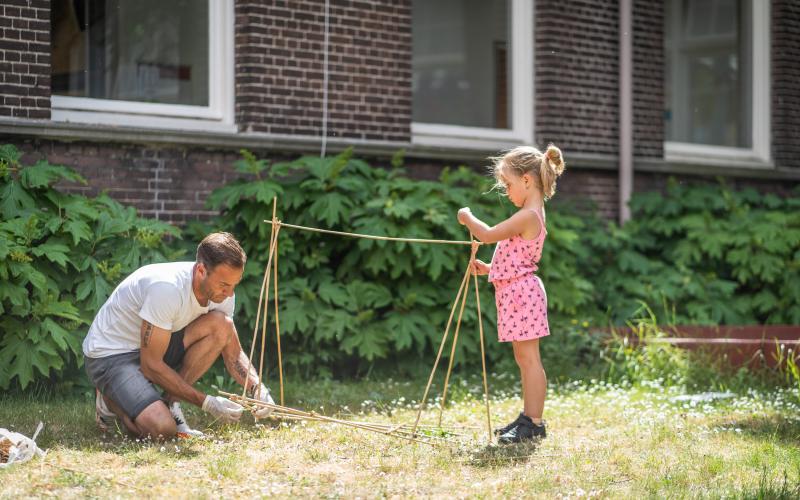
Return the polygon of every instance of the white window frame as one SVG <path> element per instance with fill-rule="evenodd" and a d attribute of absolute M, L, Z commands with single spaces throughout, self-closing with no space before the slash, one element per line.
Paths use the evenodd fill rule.
<path fill-rule="evenodd" d="M 533 0 L 510 0 L 511 11 L 509 16 L 511 29 L 511 37 L 509 67 L 511 75 L 511 129 L 502 129 L 412 122 L 411 127 L 412 141 L 413 145 L 464 149 L 495 150 L 533 143 L 534 88 L 533 51 L 534 44 L 533 29 Z"/>
<path fill-rule="evenodd" d="M 51 100 L 51 117 L 52 121 L 88 123 L 140 128 L 216 131 L 225 132 L 235 131 L 234 115 L 234 0 L 209 0 L 209 106 L 146 103 L 131 101 L 52 95 Z"/>
<path fill-rule="evenodd" d="M 770 2 L 763 0 L 751 0 L 752 59 L 751 70 L 752 100 L 751 118 L 752 148 L 742 148 L 669 141 L 664 142 L 664 159 L 669 162 L 700 164 L 727 167 L 734 166 L 752 168 L 774 168 L 771 156 L 771 97 L 770 82 L 771 78 L 770 45 L 771 20 L 770 15 Z"/>

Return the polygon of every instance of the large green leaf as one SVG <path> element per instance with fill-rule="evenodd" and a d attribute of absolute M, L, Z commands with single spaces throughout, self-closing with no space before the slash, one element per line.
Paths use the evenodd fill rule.
<path fill-rule="evenodd" d="M 78 219 L 69 219 L 63 225 L 64 231 L 71 235 L 73 241 L 73 245 L 77 246 L 82 241 L 91 241 L 93 236 L 91 229 L 85 221 Z"/>
<path fill-rule="evenodd" d="M 43 257 L 48 260 L 59 265 L 63 270 L 70 261 L 70 255 L 71 249 L 66 245 L 54 239 L 50 239 L 47 243 L 42 244 L 32 249 L 32 254 L 38 257 Z"/>
<path fill-rule="evenodd" d="M 50 165 L 46 160 L 40 160 L 34 165 L 23 169 L 20 176 L 21 185 L 29 189 L 35 189 L 49 186 L 59 181 L 79 182 L 86 185 L 85 179 L 72 170 L 62 166 Z"/>
<path fill-rule="evenodd" d="M 76 290 L 76 298 L 80 301 L 86 301 L 88 307 L 92 310 L 98 311 L 113 290 L 113 288 L 102 276 L 96 269 L 92 273 L 83 275 L 79 281 Z"/>
<path fill-rule="evenodd" d="M 333 227 L 341 221 L 345 220 L 349 210 L 352 206 L 352 200 L 343 194 L 333 192 L 321 196 L 314 201 L 309 208 L 309 213 L 318 220 L 324 221 L 326 227 Z"/>
<path fill-rule="evenodd" d="M 2 280 L 0 283 L 0 301 L 7 300 L 12 304 L 19 306 L 21 306 L 25 304 L 27 300 L 28 292 L 25 286 L 8 280 Z"/>
<path fill-rule="evenodd" d="M 53 345 L 46 341 L 33 344 L 17 335 L 11 334 L 4 337 L 0 350 L 0 365 L 7 365 L 7 373 L 9 377 L 5 380 L 0 380 L 0 387 L 8 388 L 12 377 L 16 376 L 20 385 L 24 390 L 33 380 L 35 375 L 34 369 L 44 376 L 49 375 L 50 371 L 54 369 L 59 370 L 63 365 L 63 361 L 58 355 Z"/>
<path fill-rule="evenodd" d="M 0 188 L 0 212 L 5 220 L 14 217 L 22 210 L 31 209 L 36 207 L 36 202 L 33 198 L 18 181 L 12 180 Z"/>

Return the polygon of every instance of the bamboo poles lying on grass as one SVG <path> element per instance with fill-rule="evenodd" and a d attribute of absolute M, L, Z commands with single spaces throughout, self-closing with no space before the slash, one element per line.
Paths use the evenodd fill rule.
<path fill-rule="evenodd" d="M 270 408 L 274 411 L 267 417 L 279 420 L 292 420 L 315 421 L 337 424 L 362 430 L 366 430 L 419 443 L 431 445 L 455 445 L 460 442 L 457 438 L 466 436 L 460 433 L 435 426 L 421 426 L 417 431 L 409 430 L 412 426 L 404 423 L 398 424 L 355 421 L 331 417 L 319 414 L 313 411 L 309 412 L 279 405 L 266 403 L 256 399 L 241 396 L 236 394 L 219 391 L 222 395 L 241 405 L 250 411 L 254 411 L 263 408 Z M 433 435 L 434 432 L 441 435 Z"/>

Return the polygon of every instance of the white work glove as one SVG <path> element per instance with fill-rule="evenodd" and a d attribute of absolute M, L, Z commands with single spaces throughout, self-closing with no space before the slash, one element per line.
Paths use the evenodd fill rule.
<path fill-rule="evenodd" d="M 272 398 L 268 388 L 262 383 L 259 388 L 254 395 L 255 399 L 273 405 L 275 404 L 273 398 Z M 254 413 L 255 418 L 259 419 L 267 417 L 273 412 L 274 408 L 267 407 L 263 407 Z"/>
<path fill-rule="evenodd" d="M 242 406 L 224 397 L 207 395 L 202 405 L 202 409 L 213 416 L 226 422 L 238 422 L 244 410 Z"/>

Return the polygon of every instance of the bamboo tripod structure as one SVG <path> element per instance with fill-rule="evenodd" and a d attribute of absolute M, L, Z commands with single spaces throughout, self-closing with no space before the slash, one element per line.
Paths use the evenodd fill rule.
<path fill-rule="evenodd" d="M 271 273 L 274 292 L 274 309 L 280 391 L 280 405 L 269 404 L 259 400 L 260 385 L 253 398 L 246 397 L 247 382 L 241 396 L 219 391 L 223 394 L 254 412 L 262 408 L 272 408 L 271 418 L 290 420 L 309 420 L 335 423 L 365 430 L 369 430 L 415 442 L 442 444 L 448 442 L 447 437 L 420 435 L 418 429 L 430 430 L 431 426 L 420 425 L 420 420 L 436 370 L 446 343 L 456 308 L 460 304 L 439 411 L 437 430 L 449 436 L 458 434 L 442 429 L 442 416 L 445 406 L 449 380 L 452 369 L 461 322 L 469 290 L 469 275 L 473 276 L 479 327 L 484 395 L 487 419 L 488 442 L 492 442 L 492 434 L 484 340 L 477 275 L 471 272 L 472 263 L 481 244 L 473 239 L 465 241 L 387 237 L 328 230 L 283 223 L 277 219 L 277 198 L 273 198 L 273 210 L 272 219 L 263 221 L 271 225 L 270 242 L 267 261 L 262 282 L 249 359 L 252 366 L 257 339 L 258 327 L 261 320 L 261 348 L 258 372 L 259 381 L 264 381 L 264 369 L 265 347 L 267 340 L 267 319 L 269 307 L 269 293 Z M 342 236 L 378 240 L 417 243 L 471 245 L 470 260 L 453 304 L 444 334 L 423 396 L 420 402 L 413 426 L 403 424 L 395 425 L 371 423 L 337 419 L 310 412 L 305 412 L 284 406 L 284 392 L 279 314 L 278 279 L 278 237 L 282 227 Z"/>

